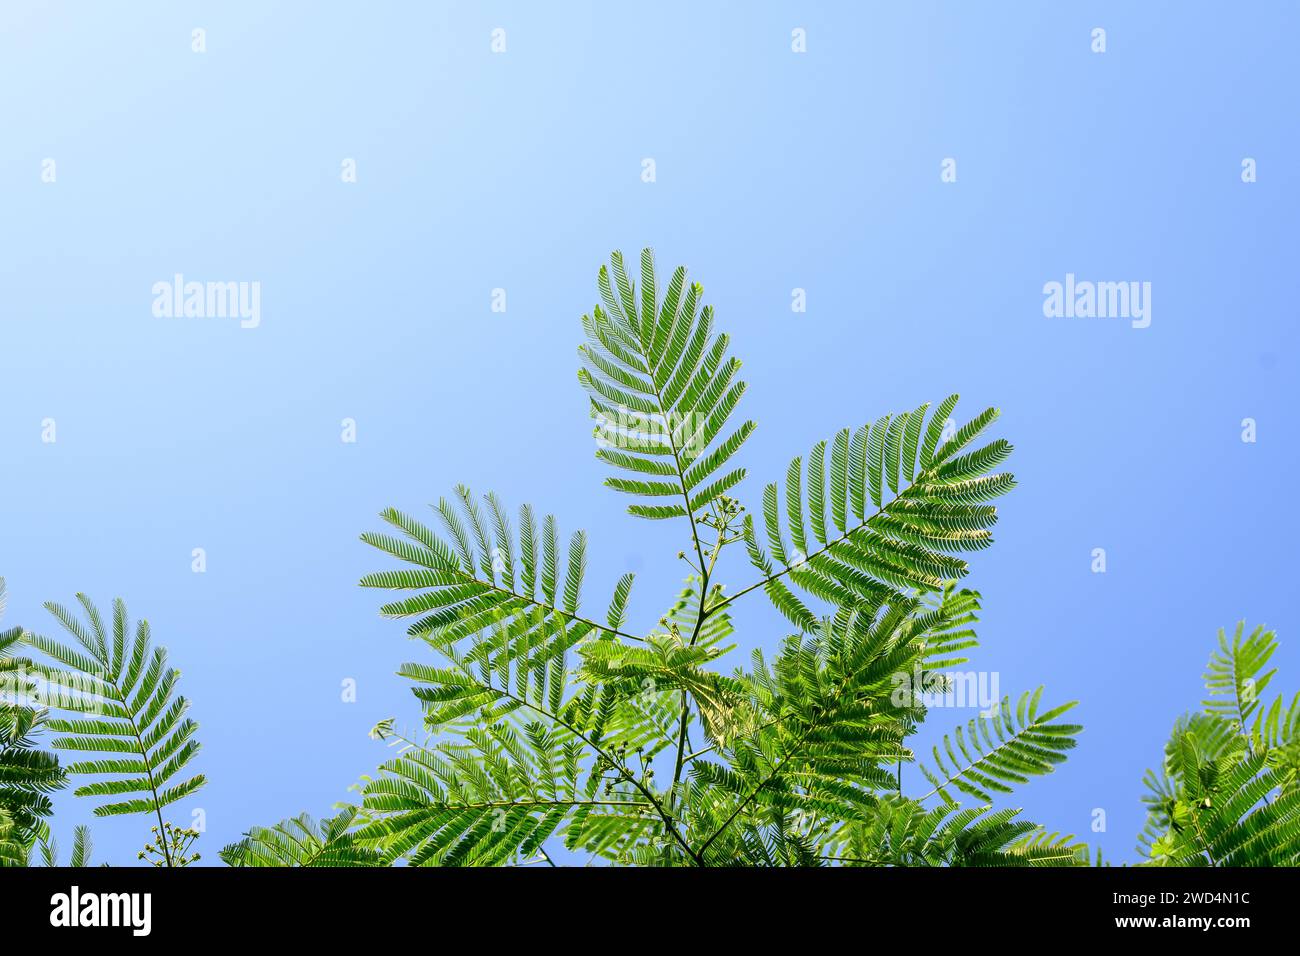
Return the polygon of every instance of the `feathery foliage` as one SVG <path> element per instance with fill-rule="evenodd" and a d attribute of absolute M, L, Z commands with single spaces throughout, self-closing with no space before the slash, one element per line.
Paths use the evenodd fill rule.
<path fill-rule="evenodd" d="M 1014 785 L 1027 783 L 1029 776 L 1050 772 L 1054 765 L 1064 761 L 1067 751 L 1075 746 L 1075 735 L 1083 729 L 1077 725 L 1052 722 L 1073 707 L 1073 702 L 1039 713 L 1042 687 L 1035 691 L 1022 694 L 1014 711 L 1008 696 L 992 712 L 973 719 L 943 739 L 942 748 L 935 746 L 932 751 L 936 771 L 931 771 L 922 765 L 922 772 L 945 802 L 954 802 L 948 790 L 955 788 L 985 803 L 992 803 L 991 792 L 1009 793 Z"/>
<path fill-rule="evenodd" d="M 347 831 L 356 816 L 356 809 L 347 809 L 337 815 L 318 822 L 307 814 L 284 820 L 272 827 L 254 827 L 239 841 L 220 850 L 220 858 L 231 867 L 349 867 L 382 865 L 378 852 L 357 846 Z"/>
<path fill-rule="evenodd" d="M 733 494 L 748 474 L 735 460 L 756 424 L 732 422 L 747 385 L 699 285 L 680 267 L 662 284 L 647 248 L 635 284 L 617 251 L 596 278 L 600 302 L 582 321 L 580 384 L 588 394 L 606 486 L 633 499 L 628 513 L 651 520 L 685 519 L 687 579 L 654 628 L 637 629 L 628 622 L 633 575 L 618 577 L 603 614 L 581 610 L 589 541 L 582 530 L 563 541 L 557 520 L 460 487 L 435 505 L 432 526 L 393 508 L 380 514 L 390 529 L 361 536 L 399 566 L 365 575 L 360 586 L 398 593 L 379 612 L 403 622 L 424 653 L 399 669 L 422 708 L 421 732 L 407 736 L 386 719 L 372 732 L 397 752 L 356 786 L 360 800 L 319 821 L 305 814 L 248 831 L 219 854 L 234 867 L 315 867 L 556 865 L 556 851 L 616 864 L 671 866 L 1076 866 L 1091 862 L 1087 846 L 993 804 L 1064 762 L 1082 727 L 1062 720 L 1076 703 L 1044 704 L 1042 688 L 1003 698 L 945 735 L 922 762 L 909 743 L 976 646 L 980 594 L 962 586 L 969 554 L 991 547 L 997 499 L 1016 484 L 1000 467 L 1013 451 L 1006 440 L 982 438 L 999 415 L 992 407 L 957 425 L 956 395 L 841 430 L 798 457 L 762 491 L 759 522 Z M 0 866 L 27 865 L 35 848 L 50 867 L 59 855 L 45 818 L 68 774 L 95 777 L 74 793 L 98 799 L 97 815 L 154 814 L 158 824 L 139 858 L 158 866 L 187 866 L 198 832 L 165 822 L 162 811 L 205 785 L 187 769 L 200 746 L 164 648 L 153 648 L 147 622 L 132 627 L 119 599 L 109 621 L 80 593 L 84 620 L 60 604 L 45 605 L 75 642 L 63 643 L 18 629 L 0 632 Z M 1300 696 L 1264 702 L 1277 642 L 1273 632 L 1240 624 L 1209 659 L 1203 710 L 1177 721 L 1160 771 L 1146 774 L 1148 818 L 1139 849 L 1150 866 L 1300 866 Z M 789 628 L 753 651 L 748 668 L 722 666 L 735 646 L 731 604 L 759 591 Z M 739 543 L 757 579 L 729 593 L 719 580 L 722 554 Z M 35 745 L 42 726 L 56 733 L 50 747 L 85 755 L 67 767 Z M 90 865 L 90 830 L 77 827 L 70 865 Z M 919 797 L 904 791 L 906 766 L 923 780 Z M 11 656 L 27 644 L 54 663 Z"/>
<path fill-rule="evenodd" d="M 616 470 L 606 485 L 633 498 L 629 513 L 646 519 L 685 519 L 690 543 L 678 556 L 692 568 L 683 591 L 652 630 L 634 630 L 627 622 L 632 575 L 620 577 L 602 620 L 580 609 L 588 541 L 580 531 L 562 548 L 555 518 L 538 523 L 527 505 L 512 519 L 494 494 L 478 499 L 464 486 L 434 507 L 440 532 L 392 508 L 381 515 L 396 532 L 366 533 L 362 539 L 402 564 L 363 577 L 362 586 L 406 592 L 380 613 L 411 622 L 407 631 L 434 657 L 401 666 L 423 708 L 423 733 L 408 738 L 387 721 L 375 730 L 399 752 L 359 785 L 361 800 L 346 826 L 349 851 L 366 849 L 386 863 L 451 866 L 554 863 L 554 849 L 617 863 L 649 865 L 1035 865 L 1084 862 L 1082 846 L 988 805 L 992 797 L 1051 769 L 1072 745 L 1079 728 L 1056 720 L 1073 705 L 1041 707 L 1039 690 L 956 732 L 927 774 L 933 788 L 919 800 L 902 795 L 902 768 L 916 759 L 907 741 L 927 715 L 923 694 L 899 691 L 898 675 L 917 675 L 931 685 L 973 648 L 978 595 L 955 585 L 968 571 L 963 555 L 990 546 L 996 499 L 1015 483 L 996 470 L 1012 450 L 1006 441 L 977 442 L 998 415 L 990 408 L 960 427 L 950 420 L 956 396 L 842 432 L 790 464 L 783 487 L 769 484 L 762 498 L 763 538 L 733 491 L 747 474 L 734 460 L 755 425 L 730 423 L 746 387 L 701 288 L 681 267 L 663 284 L 646 249 L 636 286 L 617 252 L 596 278 L 601 303 L 585 317 L 579 381 L 590 397 L 599 460 Z M 719 662 L 732 648 L 731 603 L 759 590 L 794 627 L 770 661 L 756 652 L 750 669 L 725 673 Z M 741 542 L 759 579 L 729 595 L 717 579 L 723 550 Z M 293 866 L 295 853 L 265 851 L 261 860 Z M 976 798 L 977 807 L 958 809 L 950 790 Z M 344 837 L 341 831 L 304 841 L 311 847 Z M 244 860 L 248 850 L 231 848 L 227 861 Z M 260 839 L 281 848 L 284 832 Z"/>
<path fill-rule="evenodd" d="M 53 811 L 49 795 L 66 784 L 66 778 L 55 755 L 36 748 L 36 738 L 47 717 L 45 709 L 35 706 L 36 691 L 30 661 L 12 655 L 25 641 L 21 627 L 0 631 L 0 866 L 25 866 L 31 850 L 43 832 L 44 820 Z M 0 621 L 5 612 L 6 592 L 4 579 L 0 577 Z"/>
<path fill-rule="evenodd" d="M 1179 718 L 1166 746 L 1161 771 L 1148 770 L 1144 778 L 1148 817 L 1137 848 L 1152 866 L 1300 866 L 1300 693 L 1287 704 L 1280 694 L 1268 707 L 1260 697 L 1276 672 L 1265 669 L 1278 646 L 1275 633 L 1259 626 L 1246 637 L 1244 622 L 1239 622 L 1231 641 L 1219 630 L 1219 648 L 1211 657 L 1204 680 L 1209 694 L 1202 711 Z"/>
<path fill-rule="evenodd" d="M 853 824 L 841 861 L 848 865 L 885 866 L 1043 866 L 1078 865 L 1085 857 L 1087 847 L 1071 838 L 1044 831 L 1033 824 L 1017 819 L 1017 811 L 1007 809 L 994 811 L 984 806 L 961 810 L 948 803 L 927 811 L 916 801 L 900 798 L 884 799 Z"/>
<path fill-rule="evenodd" d="M 0 809 L 0 866 L 26 866 L 28 851 L 20 835 L 17 831 L 12 815 L 7 809 Z"/>
<path fill-rule="evenodd" d="M 73 868 L 90 867 L 94 846 L 90 829 L 84 825 L 74 827 L 72 849 L 67 866 Z M 45 867 L 60 867 L 58 842 L 51 836 L 39 841 L 40 856 Z"/>
<path fill-rule="evenodd" d="M 599 445 L 597 457 L 629 476 L 607 478 L 605 485 L 639 499 L 628 508 L 632 515 L 650 519 L 689 517 L 691 522 L 715 500 L 744 479 L 746 471 L 728 464 L 756 426 L 750 420 L 729 431 L 728 422 L 747 386 L 736 378 L 741 362 L 728 354 L 729 336 L 714 331 L 714 309 L 702 303 L 703 287 L 687 281 L 687 269 L 678 266 L 661 292 L 651 249 L 641 252 L 639 291 L 629 278 L 621 252 L 612 253 L 610 267 L 601 266 L 597 284 L 602 303 L 581 319 L 588 341 L 579 348 L 584 364 L 577 376 L 589 395 Z"/>
<path fill-rule="evenodd" d="M 992 471 L 1010 455 L 1012 445 L 1000 439 L 971 450 L 971 445 L 998 418 L 996 409 L 987 409 L 958 429 L 949 423 L 958 398 L 950 395 L 927 419 L 928 403 L 897 415 L 886 415 L 855 430 L 841 429 L 830 442 L 819 441 L 804 458 L 792 458 L 784 480 L 784 503 L 778 482 L 767 484 L 762 497 L 765 550 L 750 519 L 745 520 L 745 539 L 752 563 L 764 576 L 763 586 L 776 607 L 796 626 L 807 629 L 816 616 L 785 582 L 789 581 L 800 591 L 841 607 L 859 603 L 875 607 L 918 590 L 933 590 L 966 575 L 969 566 L 958 554 L 989 547 L 997 509 L 986 503 L 1014 487 L 1012 476 Z M 945 427 L 954 428 L 945 441 Z"/>
<path fill-rule="evenodd" d="M 124 602 L 115 599 L 111 620 L 106 623 L 97 607 L 83 594 L 76 595 L 85 615 L 84 622 L 64 606 L 48 602 L 45 607 L 75 640 L 75 645 L 62 643 L 39 634 L 29 634 L 30 643 L 55 663 L 34 665 L 59 693 L 50 704 L 69 715 L 49 719 L 49 728 L 59 735 L 51 743 L 56 750 L 80 751 L 88 758 L 67 765 L 68 774 L 99 778 L 76 788 L 76 795 L 104 800 L 95 809 L 96 815 L 155 814 L 159 835 L 166 830 L 162 809 L 196 792 L 206 781 L 201 774 L 189 776 L 182 773 L 198 751 L 197 724 L 186 716 L 189 701 L 173 693 L 180 673 L 169 666 L 165 648 L 152 646 L 149 625 L 142 619 L 132 631 Z M 165 866 L 177 865 L 168 848 L 160 847 Z"/>

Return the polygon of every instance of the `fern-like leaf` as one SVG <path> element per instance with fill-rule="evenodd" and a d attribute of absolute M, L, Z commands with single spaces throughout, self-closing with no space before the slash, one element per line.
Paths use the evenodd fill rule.
<path fill-rule="evenodd" d="M 43 666 L 41 671 L 59 691 L 53 703 L 59 710 L 75 715 L 50 719 L 50 729 L 62 735 L 51 741 L 55 750 L 80 751 L 88 758 L 68 765 L 67 773 L 101 778 L 76 788 L 76 795 L 108 800 L 95 808 L 95 815 L 154 813 L 162 826 L 162 809 L 198 791 L 206 782 L 203 774 L 187 775 L 183 772 L 201 747 L 195 736 L 198 724 L 187 717 L 189 701 L 174 693 L 180 673 L 169 666 L 166 648 L 152 646 L 149 624 L 141 619 L 132 631 L 125 604 L 115 599 L 111 619 L 106 622 L 97 607 L 83 594 L 76 595 L 86 618 L 84 622 L 61 604 L 47 603 L 46 608 L 75 640 L 75 647 L 36 633 L 29 636 L 33 646 L 65 669 Z"/>
<path fill-rule="evenodd" d="M 0 631 L 0 866 L 22 866 L 40 835 L 46 819 L 53 809 L 48 795 L 66 785 L 66 776 L 55 755 L 37 748 L 37 741 L 48 712 L 37 704 L 31 662 L 13 654 L 26 643 L 22 628 Z M 0 578 L 0 619 L 3 615 L 6 595 L 4 578 Z"/>
<path fill-rule="evenodd" d="M 1276 673 L 1276 669 L 1264 670 L 1278 646 L 1275 633 L 1259 626 L 1243 639 L 1245 624 L 1243 620 L 1237 624 L 1231 643 L 1221 628 L 1218 633 L 1219 650 L 1211 656 L 1204 678 L 1210 697 L 1202 702 L 1206 711 L 1233 721 L 1244 732 L 1259 705 L 1261 696 Z"/>
<path fill-rule="evenodd" d="M 1076 745 L 1076 737 L 1083 727 L 1054 721 L 1075 706 L 1077 702 L 1070 702 L 1040 713 L 1039 707 L 1042 687 L 1022 695 L 1013 711 L 1010 696 L 1004 698 L 993 714 L 976 717 L 944 738 L 941 746 L 932 748 L 934 769 L 921 765 L 922 772 L 934 788 L 927 796 L 938 794 L 946 803 L 954 802 L 948 790 L 955 788 L 986 804 L 992 803 L 992 793 L 1009 793 L 1015 785 L 1027 783 L 1030 777 L 1050 773 Z"/>
<path fill-rule="evenodd" d="M 584 362 L 577 376 L 589 395 L 600 459 L 629 476 L 609 477 L 605 485 L 638 499 L 628 510 L 635 516 L 654 519 L 694 516 L 745 478 L 746 471 L 729 463 L 756 426 L 750 420 L 733 429 L 727 424 L 747 385 L 736 378 L 741 362 L 728 354 L 729 336 L 714 331 L 713 307 L 702 305 L 703 287 L 687 281 L 687 269 L 679 266 L 661 289 L 651 249 L 641 252 L 639 291 L 629 277 L 620 251 L 612 254 L 610 266 L 601 268 L 597 282 L 603 304 L 581 319 L 588 341 L 579 348 Z"/>
<path fill-rule="evenodd" d="M 554 516 L 547 515 L 539 528 L 532 509 L 526 505 L 520 509 L 518 542 L 499 500 L 492 494 L 485 496 L 490 522 L 468 488 L 457 486 L 455 506 L 443 498 L 435 508 L 450 541 L 413 518 L 392 508 L 380 515 L 402 535 L 373 532 L 362 534 L 363 541 L 412 567 L 368 574 L 360 582 L 363 587 L 416 592 L 415 596 L 383 605 L 380 612 L 387 617 L 416 619 L 407 632 L 441 647 L 452 647 L 462 640 L 493 629 L 537 626 L 538 619 L 580 632 L 579 637 L 593 631 L 618 634 L 633 578 L 627 574 L 618 583 L 609 610 L 610 625 L 602 625 L 577 614 L 586 566 L 586 534 L 578 531 L 571 537 L 566 560 Z"/>
<path fill-rule="evenodd" d="M 763 574 L 761 585 L 779 611 L 805 631 L 817 616 L 784 582 L 784 578 L 805 593 L 839 606 L 857 605 L 878 606 L 918 590 L 938 590 L 967 574 L 967 562 L 956 555 L 989 547 L 997 510 L 986 502 L 1013 488 L 1013 477 L 992 471 L 1010 455 L 1012 445 L 1000 439 L 972 450 L 966 450 L 997 417 L 996 409 L 986 410 L 941 442 L 945 426 L 957 400 L 952 395 L 926 420 L 928 404 L 896 416 L 886 416 L 853 432 L 844 428 L 831 441 L 828 461 L 826 441 L 817 443 L 807 457 L 792 460 L 784 484 L 784 506 L 779 484 L 768 484 L 763 495 L 764 540 L 760 540 L 753 520 L 747 520 L 745 534 L 752 564 Z"/>
<path fill-rule="evenodd" d="M 318 822 L 307 814 L 285 820 L 271 827 L 254 827 L 239 841 L 223 848 L 219 855 L 226 864 L 233 867 L 369 867 L 383 865 L 381 854 L 376 850 L 357 845 L 348 831 L 358 815 L 356 808 L 346 808 L 338 814 Z"/>

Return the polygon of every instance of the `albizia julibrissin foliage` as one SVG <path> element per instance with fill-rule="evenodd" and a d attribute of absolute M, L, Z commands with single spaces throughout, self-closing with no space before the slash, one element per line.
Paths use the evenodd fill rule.
<path fill-rule="evenodd" d="M 26 865 L 32 849 L 47 831 L 45 820 L 53 810 L 50 794 L 66 785 L 66 776 L 55 755 L 38 748 L 37 738 L 47 717 L 46 709 L 31 705 L 33 686 L 29 673 L 30 663 L 16 654 L 25 644 L 21 627 L 0 631 L 0 867 Z M 5 580 L 0 577 L 0 619 L 4 616 L 6 593 Z"/>
<path fill-rule="evenodd" d="M 735 460 L 755 426 L 735 415 L 746 386 L 700 287 L 680 267 L 663 283 L 646 249 L 635 286 L 618 252 L 597 277 L 601 302 L 585 317 L 579 382 L 589 395 L 606 486 L 628 496 L 633 517 L 679 523 L 690 575 L 653 630 L 637 634 L 626 622 L 633 575 L 619 577 L 602 614 L 581 606 L 589 545 L 583 532 L 562 536 L 557 519 L 458 487 L 425 521 L 392 508 L 382 514 L 389 527 L 362 539 L 398 562 L 360 582 L 393 593 L 380 612 L 406 622 L 427 653 L 400 668 L 423 707 L 423 731 L 411 740 L 385 722 L 375 732 L 400 746 L 396 756 L 360 784 L 361 804 L 320 825 L 305 817 L 258 829 L 222 854 L 228 862 L 247 865 L 348 864 L 490 865 L 549 860 L 555 847 L 615 863 L 653 865 L 1028 865 L 1084 862 L 1083 845 L 990 806 L 991 800 L 1062 762 L 1081 728 L 1062 719 L 1073 704 L 1049 706 L 1039 690 L 1008 698 L 952 732 L 911 777 L 921 792 L 904 793 L 904 768 L 918 761 L 908 742 L 926 715 L 924 694 L 943 690 L 943 671 L 967 661 L 980 599 L 957 584 L 968 573 L 965 555 L 989 547 L 997 514 L 991 502 L 1015 484 L 999 467 L 1012 450 L 1007 441 L 981 439 L 998 414 L 990 408 L 957 426 L 955 396 L 832 433 L 765 487 L 756 517 L 730 495 L 747 473 Z M 765 640 L 746 670 L 724 671 L 719 661 L 732 647 L 731 604 L 760 591 L 790 624 L 787 636 Z M 752 566 L 753 580 L 729 594 L 718 579 L 720 556 L 734 545 Z"/>
<path fill-rule="evenodd" d="M 1209 695 L 1201 711 L 1179 718 L 1172 732 L 1160 772 L 1146 772 L 1148 817 L 1137 848 L 1150 864 L 1162 866 L 1300 866 L 1300 694 L 1295 694 L 1288 705 L 1281 694 L 1268 703 L 1263 694 L 1277 672 L 1266 668 L 1278 646 L 1275 633 L 1258 626 L 1246 637 L 1244 621 L 1238 623 L 1231 643 L 1220 629 L 1218 651 L 1211 656 L 1204 678 Z"/>
<path fill-rule="evenodd" d="M 628 624 L 633 575 L 619 577 L 601 612 L 582 608 L 589 545 L 583 532 L 562 536 L 557 519 L 458 487 L 423 520 L 392 508 L 381 514 L 389 528 L 361 536 L 393 561 L 360 584 L 392 593 L 380 612 L 403 622 L 425 652 L 400 668 L 422 706 L 422 729 L 407 737 L 388 719 L 373 730 L 396 754 L 359 785 L 360 801 L 319 822 L 305 814 L 250 831 L 220 854 L 234 866 L 511 865 L 552 861 L 554 851 L 615 864 L 709 866 L 998 866 L 1087 864 L 1086 846 L 993 805 L 1064 760 L 1082 728 L 1065 719 L 1075 703 L 1051 704 L 1039 688 L 995 701 L 920 756 L 909 746 L 936 695 L 952 693 L 952 673 L 975 647 L 979 595 L 961 586 L 969 554 L 991 546 L 997 499 L 1015 484 L 1000 468 L 1012 446 L 983 436 L 998 415 L 990 408 L 957 425 L 955 396 L 842 429 L 815 444 L 763 489 L 756 514 L 731 495 L 748 475 L 736 459 L 756 425 L 735 415 L 747 386 L 700 288 L 680 267 L 662 284 L 646 249 L 635 286 L 617 252 L 598 276 L 600 303 L 585 317 L 579 381 L 589 397 L 606 486 L 629 497 L 632 517 L 677 523 L 690 573 L 653 628 Z M 0 866 L 58 860 L 48 827 L 49 793 L 75 776 L 100 815 L 142 814 L 158 821 L 139 859 L 186 867 L 197 831 L 167 823 L 163 811 L 201 789 L 206 779 L 189 768 L 200 744 L 166 652 L 117 600 L 108 617 L 80 594 L 82 612 L 46 605 L 71 640 L 14 630 L 0 633 L 0 687 L 19 702 L 0 697 Z M 1244 638 L 1242 626 L 1210 661 L 1205 711 L 1178 721 L 1160 775 L 1148 774 L 1148 824 L 1140 848 L 1150 865 L 1300 865 L 1300 699 L 1262 704 L 1276 638 L 1261 628 Z M 789 627 L 758 639 L 748 669 L 723 666 L 734 636 L 731 605 L 760 591 Z M 747 583 L 729 592 L 718 578 L 727 549 L 751 566 Z M 35 677 L 65 691 L 46 708 L 31 702 Z M 54 751 L 82 756 L 66 766 L 37 746 L 42 723 Z M 73 866 L 89 863 L 89 833 L 74 834 Z M 45 660 L 15 657 L 21 645 Z"/>

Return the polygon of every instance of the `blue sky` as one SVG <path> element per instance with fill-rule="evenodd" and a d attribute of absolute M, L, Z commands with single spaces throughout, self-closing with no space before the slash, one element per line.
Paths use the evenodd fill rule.
<path fill-rule="evenodd" d="M 1031 817 L 1129 860 L 1142 819 L 1141 782 L 1179 712 L 1197 704 L 1216 629 L 1244 618 L 1279 630 L 1282 689 L 1300 682 L 1300 633 L 1285 554 L 1298 529 L 1289 502 L 1296 464 L 1294 227 L 1298 203 L 1294 5 L 1263 2 L 1226 16 L 1208 5 L 1075 3 L 556 3 L 7 3 L 0 8 L 0 439 L 6 478 L 0 501 L 0 568 L 11 593 L 7 622 L 53 633 L 41 601 L 122 596 L 170 650 L 199 724 L 208 788 L 183 806 L 207 812 L 206 857 L 247 828 L 302 811 L 323 814 L 386 755 L 366 731 L 384 716 L 414 725 L 419 711 L 394 669 L 420 654 L 355 581 L 387 564 L 357 540 L 386 505 L 416 511 L 463 482 L 590 531 L 588 607 L 602 609 L 619 574 L 636 571 L 632 621 L 652 625 L 680 581 L 683 528 L 627 517 L 625 498 L 602 488 L 574 352 L 608 251 L 654 245 L 662 269 L 685 263 L 703 284 L 751 384 L 741 412 L 761 424 L 744 451 L 749 503 L 792 457 L 841 428 L 960 391 L 959 418 L 997 404 L 1020 486 L 1003 503 L 995 548 L 975 556 L 969 584 L 985 594 L 978 669 L 996 671 L 1006 693 L 1045 684 L 1050 701 L 1076 699 L 1086 731 L 1068 764 L 1018 795 Z M 261 283 L 261 324 L 154 317 L 151 286 L 178 273 L 194 279 Z M 1043 316 L 1043 286 L 1070 273 L 1087 280 L 1151 282 L 1151 323 Z M 94 821 L 100 859 L 128 862 L 142 843 L 140 818 Z M 786 629 L 757 594 L 738 611 L 741 647 L 773 647 Z M 63 796 L 55 826 L 65 843 L 90 806 Z M 724 574 L 734 589 L 753 580 L 739 553 Z M 929 730 L 946 731 L 971 713 L 935 711 Z M 207 573 L 191 573 L 193 548 L 207 550 Z M 507 290 L 507 312 L 490 311 L 492 289 Z M 806 29 L 807 53 L 791 52 L 792 29 Z M 1243 158 L 1257 160 L 1258 182 L 1242 183 Z M 357 421 L 357 442 L 340 441 L 342 419 Z M 791 312 L 792 289 L 806 289 L 807 312 Z M 1091 52 L 1093 28 L 1106 29 L 1106 53 Z M 957 182 L 940 182 L 944 159 L 956 159 Z M 1096 547 L 1107 550 L 1107 573 L 1091 572 Z M 340 701 L 343 680 L 356 680 L 357 702 Z M 192 52 L 192 29 L 206 30 L 206 53 Z M 343 160 L 356 160 L 357 182 L 341 181 Z M 1094 808 L 1106 810 L 1106 832 L 1091 832 Z M 493 29 L 505 29 L 506 52 L 490 50 Z M 58 441 L 42 442 L 42 421 L 53 418 Z M 1248 416 L 1259 440 L 1240 440 Z"/>

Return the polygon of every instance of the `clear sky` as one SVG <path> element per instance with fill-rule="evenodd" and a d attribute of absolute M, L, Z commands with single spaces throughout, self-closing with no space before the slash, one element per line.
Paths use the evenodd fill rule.
<path fill-rule="evenodd" d="M 206 810 L 206 858 L 246 828 L 306 810 L 322 815 L 386 755 L 366 731 L 385 716 L 414 726 L 419 709 L 394 669 L 421 653 L 355 581 L 389 564 L 357 540 L 386 505 L 417 511 L 462 481 L 590 531 L 588 607 L 602 612 L 617 576 L 635 570 L 632 622 L 649 627 L 678 586 L 683 528 L 626 516 L 628 499 L 602 487 L 574 353 L 608 251 L 654 245 L 662 269 L 686 263 L 732 336 L 750 388 L 741 413 L 761 423 L 745 450 L 748 502 L 820 437 L 958 391 L 966 414 L 997 404 L 1020 487 L 1003 501 L 995 548 L 973 557 L 970 584 L 984 592 L 983 647 L 970 667 L 996 672 L 1004 693 L 1045 684 L 1048 701 L 1076 699 L 1086 731 L 1069 763 L 1016 797 L 1033 818 L 1132 860 L 1144 768 L 1155 764 L 1175 715 L 1197 704 L 1216 630 L 1243 617 L 1281 632 L 1279 688 L 1300 687 L 1300 630 L 1286 554 L 1295 540 L 1296 407 L 1297 29 L 1295 4 L 967 3 L 41 3 L 7 0 L 0 12 L 0 564 L 11 594 L 7 623 L 55 631 L 42 601 L 122 596 L 170 650 L 199 724 L 208 787 L 176 811 Z M 188 280 L 260 283 L 260 321 L 155 317 L 153 286 L 179 273 Z M 1076 279 L 1151 283 L 1150 321 L 1044 317 L 1043 286 Z M 99 859 L 134 860 L 147 820 L 95 820 Z M 755 595 L 738 613 L 741 647 L 773 647 L 787 628 Z M 91 807 L 64 795 L 55 822 L 64 843 Z M 929 730 L 946 731 L 972 713 L 934 711 Z M 724 575 L 738 588 L 754 575 L 738 553 Z M 192 573 L 192 549 L 206 549 L 207 573 Z M 1257 182 L 1242 182 L 1242 159 L 1256 159 Z M 1093 573 L 1093 548 L 1106 549 L 1106 573 Z M 806 289 L 806 312 L 791 311 L 793 289 Z M 1242 442 L 1244 418 L 1256 420 L 1257 442 Z M 492 312 L 493 289 L 506 289 L 506 312 Z M 356 443 L 340 440 L 345 418 L 356 420 Z M 807 53 L 792 52 L 794 29 L 805 29 Z"/>

